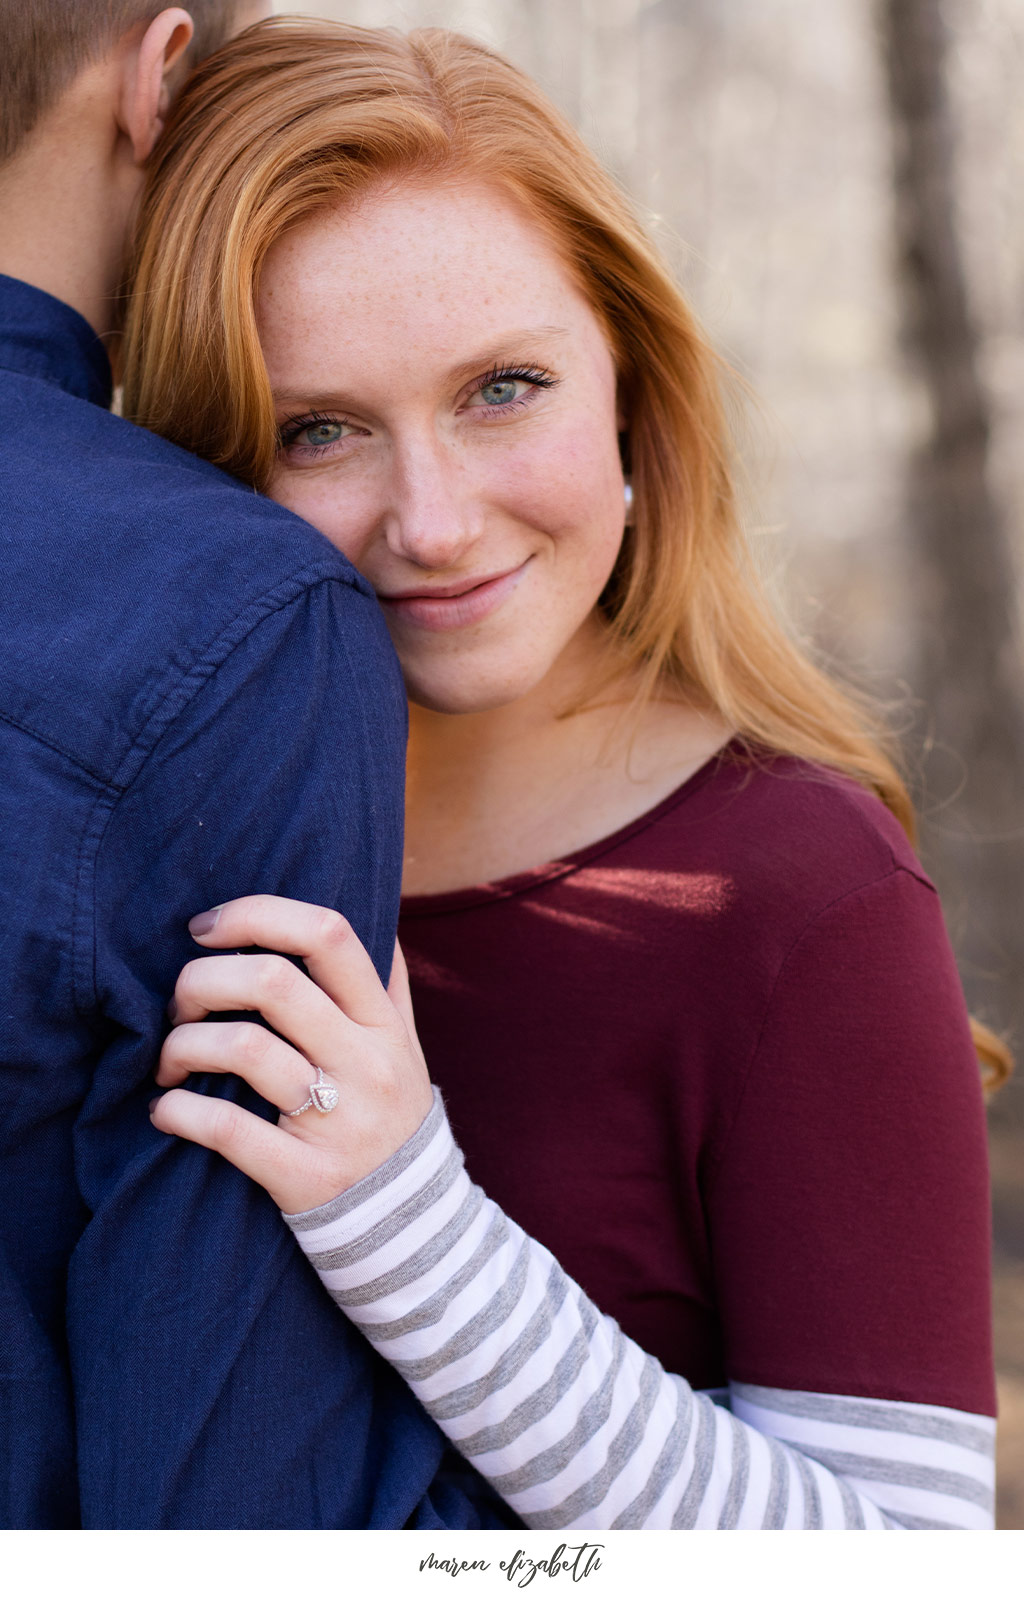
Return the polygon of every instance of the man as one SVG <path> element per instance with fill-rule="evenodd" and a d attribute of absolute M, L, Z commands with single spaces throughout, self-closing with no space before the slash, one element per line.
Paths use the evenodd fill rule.
<path fill-rule="evenodd" d="M 0 0 L 0 517 L 4 571 L 0 608 L 0 1348 L 0 1524 L 10 1527 L 458 1527 L 507 1525 L 508 1515 L 321 1291 L 271 1204 L 224 1162 L 156 1133 L 147 1116 L 166 1003 L 181 965 L 197 953 L 185 930 L 190 915 L 240 893 L 267 890 L 343 909 L 385 976 L 393 944 L 399 882 L 404 715 L 402 688 L 372 591 L 318 533 L 209 466 L 109 414 L 110 371 L 100 335 L 111 332 L 131 213 L 169 96 L 188 62 L 264 12 L 262 6 L 198 0 L 189 11 L 127 0 Z"/>

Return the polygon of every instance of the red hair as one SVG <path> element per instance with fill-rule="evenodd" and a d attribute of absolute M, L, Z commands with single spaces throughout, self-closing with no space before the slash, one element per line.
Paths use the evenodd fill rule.
<path fill-rule="evenodd" d="M 732 479 L 731 445 L 721 399 L 724 368 L 620 190 L 566 121 L 527 77 L 480 43 L 440 29 L 403 33 L 281 18 L 256 26 L 209 59 L 185 86 L 156 151 L 141 209 L 124 363 L 124 413 L 262 489 L 269 479 L 277 443 L 273 405 L 257 329 L 255 301 L 262 262 L 275 239 L 309 216 L 398 176 L 472 175 L 505 189 L 543 229 L 606 329 L 616 357 L 628 432 L 625 446 L 634 489 L 634 518 L 603 604 L 619 662 L 640 673 L 646 692 L 670 693 L 714 711 L 755 749 L 782 750 L 849 776 L 876 793 L 911 834 L 912 808 L 880 724 L 868 707 L 827 678 L 784 631 L 758 588 L 739 525 Z M 974 1023 L 976 1045 L 990 1083 L 1007 1076 L 1010 1056 L 994 1034 Z"/>

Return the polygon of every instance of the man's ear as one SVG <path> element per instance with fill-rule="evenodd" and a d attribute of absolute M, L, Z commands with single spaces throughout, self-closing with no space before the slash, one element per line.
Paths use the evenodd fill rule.
<path fill-rule="evenodd" d="M 162 129 L 170 101 L 169 75 L 188 47 L 194 31 L 193 20 L 186 10 L 176 7 L 163 10 L 149 25 L 126 59 L 125 73 L 118 120 L 131 145 L 134 161 L 140 166 L 147 160 Z"/>

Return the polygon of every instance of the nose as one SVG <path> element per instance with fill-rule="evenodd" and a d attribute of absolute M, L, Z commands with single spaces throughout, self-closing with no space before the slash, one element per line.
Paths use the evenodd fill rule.
<path fill-rule="evenodd" d="M 394 461 L 392 487 L 384 528 L 389 549 L 419 567 L 435 571 L 458 566 L 477 536 L 479 522 L 466 469 L 455 446 L 435 437 L 406 444 Z"/>

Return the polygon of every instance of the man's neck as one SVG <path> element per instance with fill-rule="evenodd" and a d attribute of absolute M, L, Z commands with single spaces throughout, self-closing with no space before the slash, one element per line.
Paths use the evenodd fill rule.
<path fill-rule="evenodd" d="M 0 244 L 0 271 L 48 292 L 76 309 L 102 337 L 114 333 L 117 323 L 116 297 L 121 278 L 132 197 L 128 188 L 129 168 L 115 158 L 116 131 L 95 114 L 91 118 L 78 97 L 45 120 L 0 172 L 0 214 L 4 219 Z"/>

